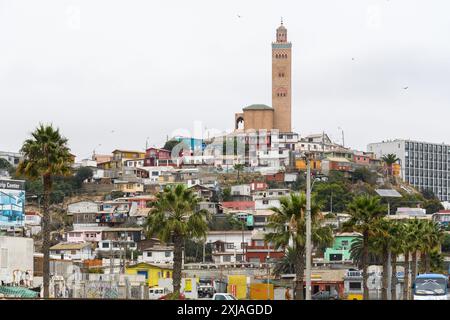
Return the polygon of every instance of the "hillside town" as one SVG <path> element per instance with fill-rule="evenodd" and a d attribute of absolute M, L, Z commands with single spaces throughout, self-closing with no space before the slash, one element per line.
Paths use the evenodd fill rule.
<path fill-rule="evenodd" d="M 310 300 L 409 300 L 416 296 L 421 274 L 448 274 L 450 261 L 450 145 L 397 138 L 379 142 L 368 139 L 366 150 L 358 150 L 334 140 L 317 125 L 318 133 L 305 135 L 293 131 L 291 112 L 291 45 L 287 37 L 287 29 L 281 20 L 272 45 L 272 105 L 254 104 L 245 107 L 229 119 L 234 128 L 231 132 L 210 136 L 169 136 L 164 145 L 150 146 L 142 150 L 115 149 L 106 154 L 93 153 L 88 159 L 71 153 L 70 144 L 64 137 L 64 129 L 41 124 L 17 150 L 0 151 L 0 297 L 75 299 L 127 299 Z"/>

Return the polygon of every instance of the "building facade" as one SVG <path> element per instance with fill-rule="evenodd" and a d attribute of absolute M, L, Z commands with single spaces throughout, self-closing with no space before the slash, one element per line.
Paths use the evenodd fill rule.
<path fill-rule="evenodd" d="M 423 142 L 408 140 L 394 140 L 392 141 L 385 141 L 378 143 L 372 143 L 368 145 L 367 151 L 372 152 L 379 158 L 388 154 L 395 154 L 399 159 L 401 170 L 400 175 L 403 180 L 420 190 L 432 190 L 441 201 L 446 201 L 450 200 L 450 183 L 449 185 L 450 173 L 449 163 L 450 159 L 450 145 Z"/>

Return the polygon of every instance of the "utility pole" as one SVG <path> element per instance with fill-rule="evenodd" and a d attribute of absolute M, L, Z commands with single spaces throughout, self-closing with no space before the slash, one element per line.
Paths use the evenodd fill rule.
<path fill-rule="evenodd" d="M 244 237 L 244 223 L 242 220 L 242 260 L 241 260 L 243 264 L 245 261 L 245 251 L 243 250 L 245 250 L 244 246 L 245 248 Z"/>
<path fill-rule="evenodd" d="M 307 174 L 306 189 L 307 187 L 306 194 L 306 300 L 311 300 L 311 261 L 312 255 L 311 232 L 311 173 L 310 154 L 306 153 Z"/>
<path fill-rule="evenodd" d="M 331 193 L 330 204 L 330 212 L 332 215 L 333 211 L 333 193 Z"/>
<path fill-rule="evenodd" d="M 205 257 L 206 251 L 206 241 L 204 241 L 203 244 L 203 263 L 204 265 L 206 261 Z"/>

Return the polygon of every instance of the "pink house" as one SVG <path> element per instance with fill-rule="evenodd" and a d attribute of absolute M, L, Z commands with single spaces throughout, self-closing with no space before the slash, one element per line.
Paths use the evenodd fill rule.
<path fill-rule="evenodd" d="M 356 164 L 365 165 L 369 165 L 372 158 L 372 154 L 367 154 L 364 152 L 358 152 L 353 155 L 353 159 Z"/>
<path fill-rule="evenodd" d="M 73 230 L 75 231 L 70 231 L 66 233 L 66 237 L 67 237 L 66 241 L 70 243 L 75 243 L 94 242 L 98 242 L 102 240 L 102 232 L 100 231 L 84 230 Z"/>
<path fill-rule="evenodd" d="M 263 182 L 254 182 L 250 184 L 251 190 L 252 191 L 262 191 L 267 189 L 268 187 L 267 183 Z"/>
<path fill-rule="evenodd" d="M 138 209 L 143 209 L 148 207 L 147 204 L 156 201 L 156 197 L 152 195 L 141 195 L 143 196 L 139 196 L 124 198 L 119 198 L 115 200 L 117 201 L 121 201 L 133 203 L 136 203 Z"/>

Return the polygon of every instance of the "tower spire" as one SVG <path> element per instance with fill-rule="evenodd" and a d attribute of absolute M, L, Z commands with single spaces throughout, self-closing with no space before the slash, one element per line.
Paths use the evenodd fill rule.
<path fill-rule="evenodd" d="M 283 17 L 281 17 L 281 25 L 283 25 Z"/>

